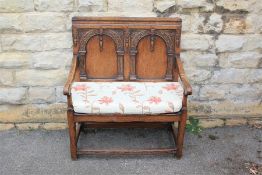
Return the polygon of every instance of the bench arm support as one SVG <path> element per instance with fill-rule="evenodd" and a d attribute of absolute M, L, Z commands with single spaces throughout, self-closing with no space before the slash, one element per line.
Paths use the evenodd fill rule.
<path fill-rule="evenodd" d="M 63 94 L 69 96 L 71 95 L 70 89 L 75 77 L 76 72 L 78 63 L 78 60 L 76 55 L 73 56 L 75 57 L 73 57 L 70 71 L 65 85 L 64 84 Z"/>
<path fill-rule="evenodd" d="M 174 60 L 176 60 L 177 69 L 180 79 L 181 79 L 184 90 L 184 94 L 185 96 L 193 94 L 192 93 L 192 88 L 185 74 L 185 73 L 182 62 L 180 58 L 181 57 L 178 57 Z"/>

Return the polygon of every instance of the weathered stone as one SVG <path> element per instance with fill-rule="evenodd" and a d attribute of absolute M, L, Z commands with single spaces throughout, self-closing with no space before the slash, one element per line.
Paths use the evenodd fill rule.
<path fill-rule="evenodd" d="M 199 86 L 194 84 L 192 87 L 192 95 L 188 96 L 189 100 L 199 100 L 199 93 L 200 87 Z"/>
<path fill-rule="evenodd" d="M 245 40 L 246 40 L 245 42 L 242 50 L 246 51 L 250 51 L 258 49 L 262 49 L 262 34 L 253 34 L 251 35 L 245 35 Z"/>
<path fill-rule="evenodd" d="M 182 7 L 183 8 L 187 9 L 198 8 L 202 8 L 202 10 L 207 11 L 212 11 L 214 8 L 214 4 L 210 3 L 207 2 L 209 1 L 203 0 L 199 0 L 195 1 L 189 0 L 177 0 L 177 5 Z"/>
<path fill-rule="evenodd" d="M 200 14 L 202 15 L 195 13 L 192 20 L 192 32 L 197 33 L 217 33 L 221 32 L 223 25 L 222 15 L 214 13 L 210 15 L 211 14 Z"/>
<path fill-rule="evenodd" d="M 56 102 L 59 103 L 66 103 L 67 99 L 65 95 L 63 95 L 63 86 L 59 86 L 57 87 L 56 88 Z"/>
<path fill-rule="evenodd" d="M 72 55 L 72 51 L 70 50 L 63 50 L 61 51 L 51 51 L 39 52 L 32 54 L 31 61 L 31 66 L 32 68 L 43 69 L 54 69 L 63 68 L 70 63 L 71 65 Z"/>
<path fill-rule="evenodd" d="M 30 87 L 29 90 L 29 102 L 32 103 L 50 103 L 55 101 L 55 89 L 51 87 Z"/>
<path fill-rule="evenodd" d="M 65 31 L 65 15 L 60 14 L 56 13 L 28 13 L 24 15 L 24 31 L 29 32 L 43 32 L 47 31 L 58 32 Z"/>
<path fill-rule="evenodd" d="M 0 31 L 1 33 L 16 32 L 20 32 L 24 29 L 22 29 L 22 24 L 21 15 L 17 14 L 1 14 L 0 19 Z"/>
<path fill-rule="evenodd" d="M 21 104 L 25 103 L 26 97 L 26 93 L 27 89 L 25 88 L 0 88 L 0 104 L 8 103 L 11 104 Z"/>
<path fill-rule="evenodd" d="M 242 36 L 226 35 L 220 35 L 218 39 L 218 41 L 217 39 L 215 43 L 216 45 L 217 51 L 220 52 L 232 51 L 236 51 L 242 48 L 245 42 L 245 38 Z"/>
<path fill-rule="evenodd" d="M 97 11 L 99 12 L 103 12 L 107 11 L 107 1 L 105 0 L 79 0 L 78 10 L 80 11 L 91 12 Z"/>
<path fill-rule="evenodd" d="M 19 86 L 50 86 L 63 85 L 66 79 L 66 74 L 64 70 L 44 70 L 46 71 L 38 70 L 21 70 L 16 72 L 16 84 Z"/>
<path fill-rule="evenodd" d="M 35 130 L 40 128 L 41 123 L 18 123 L 20 124 L 15 124 L 16 128 L 19 130 Z"/>
<path fill-rule="evenodd" d="M 199 123 L 201 127 L 202 126 L 204 128 L 209 128 L 220 127 L 224 126 L 224 120 L 220 119 L 201 119 Z"/>
<path fill-rule="evenodd" d="M 247 120 L 242 118 L 237 118 L 233 119 L 234 118 L 230 119 L 226 119 L 225 124 L 227 126 L 233 126 L 242 125 L 246 125 L 247 124 Z"/>
<path fill-rule="evenodd" d="M 187 75 L 189 80 L 194 83 L 204 83 L 205 81 L 206 80 L 210 78 L 211 76 L 211 71 L 206 70 L 202 69 L 194 69 L 190 68 L 192 69 L 186 69 L 187 74 L 185 75 Z"/>
<path fill-rule="evenodd" d="M 251 14 L 247 16 L 246 21 L 246 31 L 249 33 L 260 33 L 261 35 L 262 31 L 262 19 L 260 16 L 259 18 L 257 14 Z M 261 8 L 262 10 L 262 7 Z"/>
<path fill-rule="evenodd" d="M 181 44 L 181 48 L 184 50 L 198 50 L 202 51 L 211 50 L 214 46 L 214 42 L 212 38 L 213 37 L 209 35 L 205 35 L 189 34 L 184 34 L 183 36 L 182 34 Z"/>
<path fill-rule="evenodd" d="M 221 88 L 221 85 L 203 85 L 205 86 L 201 87 L 199 95 L 201 100 L 217 100 L 224 99 L 225 97 L 226 92 L 225 89 Z"/>
<path fill-rule="evenodd" d="M 28 58 L 30 54 L 26 53 L 17 53 L 12 52 L 8 53 L 0 53 L 0 67 L 3 68 L 20 68 L 28 65 Z"/>
<path fill-rule="evenodd" d="M 239 33 L 246 33 L 247 31 L 247 26 L 245 16 L 241 15 L 233 15 L 235 16 L 230 15 L 232 16 L 227 16 L 225 19 L 225 23 L 223 33 L 232 33 L 230 34 Z"/>
<path fill-rule="evenodd" d="M 73 11 L 74 7 L 74 0 L 34 0 L 35 6 L 36 11 L 46 11 L 50 12 L 67 11 Z"/>
<path fill-rule="evenodd" d="M 37 122 L 65 122 L 66 120 L 66 104 L 59 103 L 59 104 L 54 103 L 54 104 L 45 105 L 47 104 L 30 105 L 28 108 L 28 122 L 32 121 Z"/>
<path fill-rule="evenodd" d="M 191 51 L 181 52 L 181 58 L 183 61 L 185 65 L 183 66 L 188 67 L 196 66 L 201 67 L 208 67 L 215 66 L 218 58 L 217 55 L 209 53 L 204 53 Z"/>
<path fill-rule="evenodd" d="M 133 1 L 127 0 L 108 0 L 108 11 L 114 11 L 119 13 L 120 12 L 128 12 L 133 14 L 134 15 L 138 15 L 145 12 L 151 12 L 153 9 L 153 0 L 142 0 L 144 1 L 138 0 L 131 0 Z M 136 13 L 138 14 L 135 14 Z"/>
<path fill-rule="evenodd" d="M 246 11 L 249 5 L 249 2 L 245 0 L 218 0 L 217 2 L 216 0 L 216 5 L 221 7 L 227 10 L 232 11 Z"/>
<path fill-rule="evenodd" d="M 247 75 L 249 74 L 250 70 L 246 69 L 236 69 L 230 68 L 232 69 L 223 69 L 215 71 L 213 77 L 211 78 L 211 82 L 214 83 L 247 83 Z"/>
<path fill-rule="evenodd" d="M 37 51 L 50 50 L 67 48 L 71 48 L 72 44 L 71 33 L 58 33 L 54 34 L 33 34 L 13 35 L 3 35 L 2 38 L 2 49 L 5 51 L 12 51 L 16 50 L 21 51 Z"/>
<path fill-rule="evenodd" d="M 248 124 L 252 126 L 255 126 L 260 125 L 261 127 L 262 123 L 262 119 L 260 118 L 252 118 L 248 119 Z"/>
<path fill-rule="evenodd" d="M 180 17 L 182 20 L 182 32 L 189 32 L 191 29 L 191 15 L 179 14 L 175 13 L 169 16 L 170 18 L 175 17 Z"/>
<path fill-rule="evenodd" d="M 27 112 L 27 106 L 25 105 L 0 105 L 0 122 L 5 123 L 9 123 L 22 122 L 28 119 Z"/>
<path fill-rule="evenodd" d="M 0 76 L 1 74 L 0 79 L 0 85 L 7 85 L 9 86 L 14 84 L 14 82 L 13 71 L 9 70 L 0 69 Z"/>
<path fill-rule="evenodd" d="M 46 130 L 63 130 L 67 128 L 67 123 L 46 123 L 42 125 L 41 124 L 41 128 L 45 129 Z"/>
<path fill-rule="evenodd" d="M 261 54 L 257 52 L 240 52 L 236 53 L 229 53 L 220 55 L 219 64 L 220 67 L 231 68 L 229 67 L 236 68 L 256 68 L 259 64 L 262 59 L 262 54 Z"/>
<path fill-rule="evenodd" d="M 14 128 L 14 124 L 10 124 L 6 123 L 7 124 L 0 123 L 0 131 L 4 131 L 9 130 Z"/>
<path fill-rule="evenodd" d="M 34 11 L 34 5 L 33 0 L 0 0 L 0 12 L 9 12 L 7 13 L 14 12 L 25 12 Z"/>
<path fill-rule="evenodd" d="M 154 1 L 153 5 L 156 10 L 162 13 L 163 12 L 169 9 L 174 7 L 176 5 L 176 1 L 174 0 L 154 0 Z"/>

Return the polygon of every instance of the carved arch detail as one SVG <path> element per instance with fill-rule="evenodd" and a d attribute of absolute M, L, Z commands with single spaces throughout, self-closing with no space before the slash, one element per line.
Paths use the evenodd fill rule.
<path fill-rule="evenodd" d="M 153 33 L 154 31 L 153 35 L 154 35 L 158 36 L 164 40 L 167 50 L 168 53 L 174 53 L 174 49 L 175 49 L 174 45 L 175 37 L 175 33 L 174 31 L 162 30 L 154 30 Z M 136 49 L 138 45 L 138 44 L 142 38 L 152 35 L 152 32 L 153 31 L 148 30 L 136 30 L 131 33 L 131 42 L 130 47 L 131 45 L 131 50 L 138 50 Z"/>
<path fill-rule="evenodd" d="M 123 39 L 123 31 L 119 30 L 115 30 L 105 29 L 106 30 L 102 30 L 102 34 L 108 36 L 114 41 L 117 51 L 122 51 L 124 48 L 124 43 L 122 37 Z M 100 33 L 99 29 L 91 29 L 87 31 L 83 31 L 79 32 L 80 37 L 78 37 L 82 39 L 80 41 L 80 45 L 79 52 L 81 53 L 85 53 L 86 51 L 86 46 L 89 40 L 93 37 L 97 35 L 101 35 L 101 31 Z"/>

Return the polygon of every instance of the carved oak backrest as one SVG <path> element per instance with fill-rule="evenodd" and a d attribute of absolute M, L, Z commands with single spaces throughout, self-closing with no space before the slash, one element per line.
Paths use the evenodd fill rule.
<path fill-rule="evenodd" d="M 135 18 L 89 17 L 73 17 L 72 23 L 74 55 L 78 55 L 79 62 L 80 76 L 80 80 L 109 81 L 167 81 L 176 80 L 176 76 L 174 62 L 175 58 L 180 56 L 181 18 Z"/>

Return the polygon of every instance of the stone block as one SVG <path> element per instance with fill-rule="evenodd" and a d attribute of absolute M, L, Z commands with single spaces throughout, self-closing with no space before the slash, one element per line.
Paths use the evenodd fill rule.
<path fill-rule="evenodd" d="M 230 68 L 228 69 L 223 69 L 214 71 L 213 77 L 211 78 L 211 82 L 214 83 L 247 83 L 247 74 L 249 74 L 250 70 L 246 69 L 238 69 Z"/>
<path fill-rule="evenodd" d="M 195 1 L 189 0 L 177 0 L 177 5 L 184 9 L 193 9 L 197 8 L 202 10 L 203 11 L 212 11 L 214 8 L 214 4 L 212 3 L 207 2 L 209 1 L 203 0 L 199 0 Z"/>
<path fill-rule="evenodd" d="M 27 12 L 34 11 L 34 5 L 33 0 L 0 0 L 0 12 L 9 12 L 7 13 L 16 12 Z"/>
<path fill-rule="evenodd" d="M 224 120 L 220 119 L 201 119 L 199 123 L 201 127 L 202 126 L 204 128 L 210 128 L 219 127 L 223 127 L 224 125 Z"/>
<path fill-rule="evenodd" d="M 67 127 L 67 123 L 43 123 L 45 124 L 41 125 L 41 128 L 47 130 L 62 130 L 67 129 L 68 125 Z"/>
<path fill-rule="evenodd" d="M 201 87 L 199 95 L 201 100 L 219 100 L 224 99 L 226 94 L 226 90 L 225 89 L 220 86 L 222 85 L 203 85 L 205 86 Z"/>
<path fill-rule="evenodd" d="M 17 123 L 19 124 L 15 124 L 16 128 L 19 130 L 35 130 L 39 129 L 41 124 L 39 123 Z"/>
<path fill-rule="evenodd" d="M 223 27 L 223 23 L 222 16 L 219 14 L 215 13 L 211 14 L 207 13 L 208 14 L 203 14 L 195 13 L 192 17 L 192 25 L 191 30 L 192 28 L 192 32 L 197 33 L 219 33 L 221 32 Z"/>
<path fill-rule="evenodd" d="M 59 49 L 67 49 L 72 47 L 72 44 L 71 33 L 59 33 L 47 34 L 41 33 L 43 34 L 30 33 L 32 34 L 12 35 L 2 35 L 2 49 L 5 51 L 41 51 Z"/>
<path fill-rule="evenodd" d="M 44 32 L 48 31 L 53 32 L 62 32 L 66 30 L 65 24 L 66 16 L 60 13 L 52 13 L 48 12 L 50 13 L 28 13 L 24 15 L 24 23 L 23 21 L 24 31 L 27 32 Z"/>
<path fill-rule="evenodd" d="M 61 11 L 66 12 L 75 10 L 74 9 L 74 0 L 34 0 L 35 7 L 36 11 L 42 11 L 55 12 L 59 12 Z"/>
<path fill-rule="evenodd" d="M 57 86 L 56 89 L 56 102 L 59 103 L 66 103 L 67 102 L 67 98 L 64 94 L 63 96 L 63 86 Z"/>
<path fill-rule="evenodd" d="M 3 33 L 21 32 L 22 32 L 23 28 L 22 30 L 22 24 L 21 15 L 19 14 L 1 14 L 0 19 L 0 32 Z"/>
<path fill-rule="evenodd" d="M 230 15 L 225 17 L 224 18 L 225 22 L 224 26 L 223 33 L 236 34 L 238 34 L 247 33 L 247 29 L 248 27 L 246 23 L 246 19 L 244 18 L 247 18 L 243 15 Z"/>
<path fill-rule="evenodd" d="M 217 51 L 220 52 L 227 52 L 237 51 L 241 49 L 246 41 L 245 37 L 243 36 L 227 35 L 220 35 L 218 39 L 215 43 Z"/>
<path fill-rule="evenodd" d="M 31 68 L 42 69 L 53 69 L 64 68 L 69 65 L 69 62 L 71 65 L 72 55 L 72 51 L 70 50 L 63 50 L 59 51 L 51 51 L 39 52 L 33 53 L 31 58 L 30 61 Z"/>
<path fill-rule="evenodd" d="M 107 0 L 79 0 L 78 9 L 78 11 L 89 12 L 103 12 L 107 11 Z"/>
<path fill-rule="evenodd" d="M 245 35 L 245 41 L 243 47 L 243 49 L 241 50 L 246 51 L 251 51 L 255 50 L 262 49 L 262 34 L 248 34 L 250 35 Z"/>
<path fill-rule="evenodd" d="M 193 83 L 200 84 L 198 83 L 202 84 L 206 82 L 205 81 L 209 79 L 212 75 L 211 76 L 211 72 L 210 70 L 198 69 L 192 68 L 188 68 L 190 69 L 186 69 L 186 74 L 190 82 Z"/>
<path fill-rule="evenodd" d="M 67 76 L 65 71 L 63 70 L 32 70 L 28 69 L 26 70 L 22 70 L 16 71 L 16 84 L 19 86 L 53 86 L 62 85 L 65 83 Z"/>
<path fill-rule="evenodd" d="M 20 87 L 22 88 L 0 88 L 0 104 L 6 104 L 4 103 L 13 104 L 24 104 L 26 99 L 26 94 L 27 90 L 28 89 Z"/>
<path fill-rule="evenodd" d="M 9 130 L 14 128 L 14 124 L 5 123 L 7 124 L 3 123 L 0 123 L 0 131 L 4 131 Z"/>
<path fill-rule="evenodd" d="M 27 105 L 0 105 L 0 122 L 5 123 L 10 123 L 23 122 L 28 120 L 27 109 Z"/>
<path fill-rule="evenodd" d="M 184 34 L 183 36 L 182 34 L 181 44 L 181 48 L 184 50 L 196 50 L 205 51 L 212 50 L 212 49 L 214 46 L 214 42 L 212 38 L 213 37 L 209 35 L 205 35 L 189 34 Z"/>
<path fill-rule="evenodd" d="M 14 52 L 11 52 L 7 53 L 0 53 L 0 68 L 20 68 L 24 67 L 28 65 L 28 60 L 30 56 L 30 54 L 28 53 L 20 53 Z"/>
<path fill-rule="evenodd" d="M 173 13 L 175 14 L 172 14 L 169 16 L 170 18 L 175 17 L 180 17 L 182 20 L 182 32 L 190 32 L 191 28 L 191 15 L 181 14 Z"/>
<path fill-rule="evenodd" d="M 29 102 L 32 103 L 39 103 L 37 104 L 46 103 L 51 103 L 55 101 L 55 89 L 52 87 L 30 87 L 29 90 Z"/>
<path fill-rule="evenodd" d="M 156 11 L 163 13 L 164 12 L 169 9 L 173 8 L 176 4 L 176 1 L 174 0 L 154 0 L 153 5 Z"/>
<path fill-rule="evenodd" d="M 138 15 L 138 13 L 145 13 L 152 12 L 153 8 L 153 0 L 142 0 L 144 1 L 138 0 L 131 0 L 133 1 L 127 0 L 108 0 L 108 11 L 115 12 L 124 12 L 129 13 L 134 15 Z"/>
<path fill-rule="evenodd" d="M 225 124 L 227 126 L 231 126 L 246 125 L 247 124 L 247 120 L 243 118 L 233 118 L 231 119 L 226 119 Z"/>
<path fill-rule="evenodd" d="M 259 64 L 262 59 L 262 54 L 261 54 L 258 52 L 239 52 L 235 53 L 231 53 L 221 54 L 219 60 L 219 65 L 220 67 L 229 68 L 254 68 L 258 67 Z"/>
<path fill-rule="evenodd" d="M 4 69 L 0 69 L 0 76 L 1 74 L 0 79 L 0 85 L 5 85 L 9 86 L 12 85 L 10 86 L 14 85 L 14 80 L 13 71 L 11 70 Z"/>
<path fill-rule="evenodd" d="M 206 53 L 190 51 L 185 51 L 187 52 L 182 52 L 180 56 L 184 63 L 184 67 L 190 67 L 194 66 L 203 67 L 211 67 L 216 65 L 218 58 L 216 54 L 210 53 Z"/>
<path fill-rule="evenodd" d="M 243 12 L 247 11 L 248 8 L 251 1 L 254 1 L 252 0 L 248 1 L 244 0 L 217 0 L 216 3 L 216 5 L 228 11 L 238 11 Z"/>
<path fill-rule="evenodd" d="M 58 123 L 62 122 L 66 122 L 66 112 L 67 106 L 66 104 L 58 103 L 55 103 L 51 104 L 37 104 L 28 106 L 28 110 L 27 112 L 28 116 L 26 121 L 29 122 L 31 121 L 36 122 L 54 122 L 54 123 L 58 122 Z"/>

